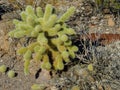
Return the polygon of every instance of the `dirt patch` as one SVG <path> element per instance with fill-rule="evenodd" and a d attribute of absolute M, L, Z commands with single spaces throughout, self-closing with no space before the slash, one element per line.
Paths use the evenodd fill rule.
<path fill-rule="evenodd" d="M 83 0 L 65 0 L 55 6 L 58 8 L 58 12 L 60 12 L 60 14 L 64 13 L 70 6 L 74 6 L 76 7 L 76 11 L 69 21 L 66 22 L 69 26 L 75 29 L 78 34 L 77 36 L 71 37 L 76 45 L 79 47 L 79 51 L 76 55 L 76 59 L 72 60 L 71 61 L 71 62 L 66 64 L 65 69 L 66 70 L 60 71 L 56 71 L 52 70 L 52 71 L 41 70 L 38 65 L 34 64 L 36 63 L 31 62 L 30 70 L 31 74 L 26 76 L 24 75 L 23 66 L 23 62 L 22 57 L 16 54 L 16 50 L 23 45 L 24 45 L 28 38 L 22 39 L 15 39 L 8 37 L 7 33 L 12 30 L 14 29 L 14 25 L 12 24 L 12 20 L 15 18 L 19 18 L 19 15 L 12 11 L 8 13 L 8 12 L 2 15 L 2 19 L 0 22 L 0 65 L 5 64 L 8 68 L 8 70 L 13 70 L 17 73 L 16 77 L 12 79 L 8 78 L 7 73 L 7 72 L 3 74 L 1 72 L 0 75 L 0 90 L 31 90 L 31 86 L 35 83 L 39 84 L 43 84 L 46 86 L 45 90 L 71 90 L 74 86 L 78 86 L 81 90 L 119 90 L 120 86 L 120 72 L 119 74 L 120 66 L 120 41 L 119 43 L 120 37 L 120 29 L 119 31 L 120 25 L 119 20 L 120 16 L 115 17 L 113 14 L 110 14 L 96 13 L 94 8 L 91 3 L 86 2 L 82 2 Z M 108 40 L 102 43 L 102 46 L 99 41 L 98 38 L 103 38 Z M 93 65 L 93 71 L 88 71 L 88 67 L 89 63 Z M 89 37 L 89 39 L 84 38 L 84 36 L 86 36 L 90 35 L 90 33 L 92 37 Z M 96 33 L 96 38 L 94 34 L 93 37 L 91 33 Z M 114 43 L 113 41 L 109 43 L 109 42 L 112 38 L 112 41 L 114 38 Z M 110 36 L 105 36 L 105 34 L 110 34 Z"/>

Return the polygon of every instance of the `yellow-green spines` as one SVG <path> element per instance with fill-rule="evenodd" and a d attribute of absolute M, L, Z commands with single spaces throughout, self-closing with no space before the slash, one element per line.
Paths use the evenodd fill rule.
<path fill-rule="evenodd" d="M 69 62 L 70 61 L 69 58 L 69 52 L 65 51 L 63 51 L 61 55 L 62 55 L 62 59 L 63 58 L 65 62 Z"/>
<path fill-rule="evenodd" d="M 25 31 L 18 31 L 14 33 L 14 37 L 16 38 L 20 38 L 24 36 L 25 35 Z"/>
<path fill-rule="evenodd" d="M 17 24 L 19 30 L 24 31 L 24 30 L 33 29 L 33 27 L 28 24 L 22 23 L 21 24 Z"/>
<path fill-rule="evenodd" d="M 61 29 L 61 25 L 60 24 L 56 24 L 56 25 L 48 30 L 48 35 L 51 36 L 56 36 L 59 30 Z"/>
<path fill-rule="evenodd" d="M 55 59 L 54 63 L 53 64 L 56 70 L 63 70 L 64 68 L 64 66 L 62 58 L 59 54 Z"/>
<path fill-rule="evenodd" d="M 38 61 L 42 59 L 42 55 L 40 51 L 39 50 L 35 53 L 34 60 L 37 61 Z"/>
<path fill-rule="evenodd" d="M 16 29 L 10 32 L 9 31 L 9 36 L 17 38 L 27 37 L 32 38 L 25 47 L 21 48 L 17 51 L 18 54 L 23 55 L 24 65 L 24 73 L 28 75 L 29 71 L 30 60 L 34 60 L 36 63 L 41 62 L 41 67 L 49 70 L 49 69 L 53 68 L 57 70 L 63 70 L 64 68 L 64 63 L 68 62 L 70 61 L 70 57 L 73 58 L 75 58 L 75 53 L 77 50 L 77 48 L 71 44 L 73 43 L 69 37 L 69 36 L 74 35 L 76 34 L 74 30 L 75 29 L 69 28 L 65 22 L 65 21 L 69 19 L 69 18 L 73 13 L 75 9 L 76 8 L 72 7 L 71 8 L 67 10 L 67 12 L 60 17 L 61 16 L 56 16 L 58 15 L 54 12 L 53 14 L 53 7 L 49 4 L 47 5 L 46 5 L 45 9 L 41 10 L 43 9 L 40 7 L 33 8 L 32 6 L 28 5 L 25 10 L 21 12 L 21 19 L 23 20 L 14 20 L 15 28 Z M 44 10 L 46 11 L 43 11 Z"/>
<path fill-rule="evenodd" d="M 51 41 L 54 45 L 59 46 L 63 43 L 59 38 L 52 38 Z"/>
<path fill-rule="evenodd" d="M 66 51 L 66 47 L 63 45 L 59 45 L 57 48 L 59 52 L 61 52 Z"/>
<path fill-rule="evenodd" d="M 43 57 L 43 62 L 41 66 L 42 68 L 50 70 L 51 68 L 51 64 L 50 64 L 48 55 L 45 54 Z"/>
<path fill-rule="evenodd" d="M 23 59 L 26 60 L 30 60 L 32 56 L 32 52 L 29 50 L 27 50 L 24 55 Z"/>
<path fill-rule="evenodd" d="M 0 72 L 4 73 L 7 69 L 8 68 L 4 65 L 1 65 L 0 68 Z"/>
<path fill-rule="evenodd" d="M 44 52 L 45 54 L 46 49 L 47 48 L 43 46 L 39 47 L 41 46 L 37 46 L 34 48 L 35 54 L 35 55 L 34 57 L 35 61 L 40 61 L 42 59 Z"/>
<path fill-rule="evenodd" d="M 37 41 L 40 45 L 44 45 L 48 43 L 48 39 L 46 38 L 44 33 L 39 33 L 38 38 L 37 36 Z"/>
<path fill-rule="evenodd" d="M 48 34 L 50 36 L 55 36 L 58 31 L 53 29 L 49 29 Z"/>
<path fill-rule="evenodd" d="M 12 31 L 7 34 L 11 37 L 14 37 L 15 30 Z"/>
<path fill-rule="evenodd" d="M 71 40 L 69 40 L 63 43 L 65 44 L 63 45 L 67 46 L 71 46 L 72 45 L 72 41 Z"/>
<path fill-rule="evenodd" d="M 74 86 L 73 86 L 71 90 L 80 90 L 80 87 L 76 85 Z"/>
<path fill-rule="evenodd" d="M 65 42 L 66 41 L 68 40 L 68 36 L 66 35 L 62 35 L 60 38 L 61 40 Z"/>
<path fill-rule="evenodd" d="M 89 64 L 88 66 L 88 70 L 91 71 L 93 71 L 93 64 Z"/>
<path fill-rule="evenodd" d="M 34 47 L 37 45 L 39 45 L 39 43 L 38 42 L 34 42 L 32 43 L 28 46 L 27 47 L 30 51 L 34 51 Z"/>
<path fill-rule="evenodd" d="M 17 25 L 18 23 L 19 25 L 20 21 L 15 19 L 13 20 L 13 24 Z"/>
<path fill-rule="evenodd" d="M 40 51 L 37 51 L 35 54 L 34 58 L 35 62 L 36 60 L 37 62 L 41 60 L 43 55 L 42 55 Z"/>
<path fill-rule="evenodd" d="M 32 6 L 28 5 L 25 10 L 27 14 L 35 15 L 34 14 L 34 10 Z"/>
<path fill-rule="evenodd" d="M 43 17 L 43 12 L 41 7 L 37 7 L 36 10 L 37 16 L 39 17 Z"/>
<path fill-rule="evenodd" d="M 52 58 L 54 61 L 58 54 L 59 55 L 60 55 L 59 51 L 57 51 L 51 50 L 52 54 Z"/>
<path fill-rule="evenodd" d="M 44 16 L 45 17 L 43 17 L 45 21 L 47 21 L 51 15 L 52 13 L 53 7 L 49 4 L 47 5 L 46 6 Z"/>
<path fill-rule="evenodd" d="M 38 45 L 37 44 L 34 48 L 34 52 L 38 52 L 40 50 L 40 46 Z"/>
<path fill-rule="evenodd" d="M 45 85 L 33 84 L 31 87 L 32 90 L 44 90 L 45 89 Z"/>
<path fill-rule="evenodd" d="M 69 52 L 65 51 L 63 51 L 61 55 L 62 55 L 63 58 L 68 58 L 69 56 Z"/>
<path fill-rule="evenodd" d="M 74 52 L 70 50 L 69 52 L 70 56 L 70 57 L 74 59 L 75 57 L 75 53 Z"/>
<path fill-rule="evenodd" d="M 73 35 L 77 33 L 73 30 L 75 29 L 69 28 L 68 28 L 65 30 L 66 34 L 71 35 Z"/>
<path fill-rule="evenodd" d="M 26 21 L 27 15 L 25 12 L 21 12 L 21 14 L 20 14 L 23 21 Z M 14 23 L 15 23 L 15 22 L 14 21 Z"/>
<path fill-rule="evenodd" d="M 59 31 L 61 29 L 61 25 L 60 24 L 56 24 L 52 29 L 56 31 Z M 57 34 L 57 33 L 56 32 L 56 34 Z"/>
<path fill-rule="evenodd" d="M 64 22 L 69 19 L 72 14 L 74 13 L 75 9 L 75 7 L 71 7 L 66 11 L 68 12 L 64 13 L 58 21 L 59 22 Z"/>
<path fill-rule="evenodd" d="M 42 31 L 41 27 L 42 26 L 39 25 L 35 26 L 35 31 L 39 33 L 41 31 Z"/>
<path fill-rule="evenodd" d="M 76 46 L 72 46 L 71 49 L 72 51 L 77 52 L 78 51 L 78 47 Z"/>
<path fill-rule="evenodd" d="M 29 70 L 30 60 L 25 60 L 24 63 L 24 74 L 27 75 L 29 74 Z"/>
<path fill-rule="evenodd" d="M 10 71 L 9 70 L 7 74 L 9 78 L 14 78 L 15 76 L 15 71 L 11 70 Z"/>
<path fill-rule="evenodd" d="M 46 26 L 50 28 L 53 27 L 56 22 L 57 18 L 57 15 L 53 14 L 54 15 L 51 15 L 46 24 Z"/>
<path fill-rule="evenodd" d="M 24 53 L 28 50 L 27 49 L 26 47 L 21 47 L 21 48 L 17 50 L 17 54 L 24 55 L 22 54 L 26 54 Z"/>
<path fill-rule="evenodd" d="M 39 32 L 42 32 L 41 26 L 39 25 L 35 26 L 35 28 L 31 33 L 32 38 L 33 37 L 37 37 L 39 34 Z"/>
<path fill-rule="evenodd" d="M 26 23 L 32 26 L 34 26 L 35 22 L 34 17 L 32 16 L 27 16 L 26 22 L 28 22 Z"/>
<path fill-rule="evenodd" d="M 44 54 L 47 49 L 47 47 L 43 46 L 41 46 L 39 50 L 41 54 Z"/>
<path fill-rule="evenodd" d="M 36 31 L 32 31 L 31 33 L 31 37 L 37 37 L 39 33 Z"/>

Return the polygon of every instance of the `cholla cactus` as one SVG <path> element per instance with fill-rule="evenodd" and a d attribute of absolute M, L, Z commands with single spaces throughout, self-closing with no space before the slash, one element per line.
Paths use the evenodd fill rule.
<path fill-rule="evenodd" d="M 25 74 L 28 74 L 29 72 L 29 68 L 30 60 L 32 59 L 36 61 L 37 62 L 42 62 L 41 65 L 41 67 L 49 70 L 52 68 L 54 68 L 56 70 L 63 70 L 64 68 L 64 63 L 70 61 L 70 58 L 75 58 L 75 52 L 79 51 L 78 50 L 78 48 L 76 46 L 72 45 L 72 41 L 69 38 L 69 36 L 74 35 L 76 34 L 74 30 L 74 29 L 68 27 L 65 23 L 66 20 L 70 18 L 70 17 L 74 12 L 75 8 L 74 7 L 70 7 L 67 11 L 68 12 L 64 13 L 61 17 L 58 17 L 56 14 L 52 13 L 53 9 L 53 7 L 49 4 L 48 4 L 45 9 L 45 10 L 44 14 L 41 7 L 37 7 L 36 9 L 32 8 L 32 6 L 27 6 L 25 10 L 26 11 L 21 12 L 20 16 L 21 14 L 22 21 L 16 20 L 12 21 L 15 25 L 16 29 L 10 32 L 9 31 L 9 36 L 16 38 L 20 38 L 25 36 L 28 37 L 33 37 L 37 40 L 26 47 L 24 47 L 20 48 L 17 52 L 18 54 L 23 55 L 24 65 L 24 70 Z"/>

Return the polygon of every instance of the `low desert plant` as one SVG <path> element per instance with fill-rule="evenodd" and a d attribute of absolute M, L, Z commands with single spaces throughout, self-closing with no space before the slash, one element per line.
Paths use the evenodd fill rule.
<path fill-rule="evenodd" d="M 99 8 L 99 10 L 103 8 L 107 8 L 111 10 L 112 12 L 116 12 L 120 11 L 120 2 L 117 0 L 94 0 L 97 7 L 98 10 Z"/>
<path fill-rule="evenodd" d="M 4 65 L 1 65 L 0 67 L 0 71 L 1 73 L 5 73 L 7 69 L 8 68 Z"/>
<path fill-rule="evenodd" d="M 37 7 L 36 9 L 31 6 L 27 6 L 24 12 L 23 10 L 20 15 L 21 15 L 22 20 L 14 20 L 13 22 L 15 25 L 15 30 L 9 32 L 9 36 L 14 38 L 31 37 L 35 39 L 34 42 L 30 43 L 29 45 L 25 47 L 21 47 L 17 52 L 18 54 L 23 55 L 24 65 L 24 73 L 27 74 L 29 73 L 29 67 L 31 58 L 32 59 L 36 62 L 41 62 L 41 67 L 49 70 L 52 68 L 56 70 L 63 70 L 64 68 L 64 63 L 70 62 L 70 58 L 75 58 L 75 52 L 79 51 L 78 50 L 78 47 L 72 44 L 72 42 L 69 36 L 77 34 L 76 33 L 73 28 L 69 28 L 65 22 L 65 21 L 69 19 L 72 14 L 74 13 L 75 9 L 74 7 L 70 7 L 67 11 L 66 13 L 65 13 L 60 17 L 53 13 L 53 8 L 49 3 L 48 6 L 47 4 L 44 12 L 43 12 L 41 7 Z"/>
<path fill-rule="evenodd" d="M 15 71 L 11 70 L 10 71 L 9 70 L 7 74 L 9 78 L 14 78 L 15 76 Z"/>

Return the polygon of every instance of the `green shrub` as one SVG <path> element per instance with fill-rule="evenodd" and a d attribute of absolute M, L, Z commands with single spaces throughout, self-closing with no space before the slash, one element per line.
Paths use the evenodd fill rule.
<path fill-rule="evenodd" d="M 94 0 L 96 5 L 98 9 L 103 8 L 107 8 L 112 10 L 110 11 L 117 12 L 115 11 L 120 11 L 120 2 L 117 0 Z"/>
<path fill-rule="evenodd" d="M 35 38 L 35 41 L 27 46 L 25 47 L 21 47 L 17 52 L 18 54 L 23 55 L 24 65 L 24 70 L 25 74 L 28 74 L 29 72 L 29 67 L 31 58 L 32 59 L 37 62 L 41 62 L 41 67 L 49 70 L 52 68 L 54 68 L 56 70 L 63 70 L 64 68 L 64 63 L 70 61 L 70 58 L 75 58 L 75 52 L 79 51 L 78 50 L 78 48 L 76 46 L 72 45 L 72 41 L 70 40 L 69 36 L 74 35 L 77 33 L 73 30 L 75 29 L 70 28 L 66 25 L 65 21 L 69 19 L 71 15 L 73 15 L 75 8 L 74 7 L 70 7 L 61 17 L 57 16 L 55 13 L 51 13 L 53 12 L 53 8 L 49 3 L 48 6 L 47 4 L 44 12 L 43 12 L 41 7 L 37 7 L 35 10 L 32 6 L 27 6 L 24 12 L 23 10 L 20 15 L 21 15 L 22 20 L 14 20 L 13 22 L 15 25 L 15 30 L 9 32 L 9 36 L 11 37 L 18 38 L 27 37 L 31 37 Z"/>

